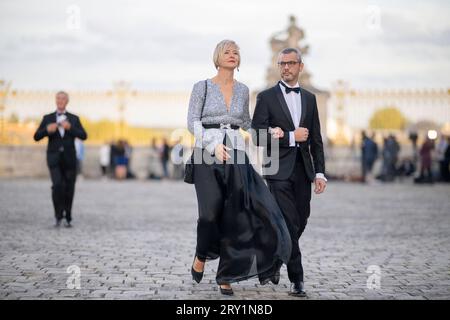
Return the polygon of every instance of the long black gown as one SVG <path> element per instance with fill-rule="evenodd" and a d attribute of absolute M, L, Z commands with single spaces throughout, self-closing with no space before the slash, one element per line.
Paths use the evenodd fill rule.
<path fill-rule="evenodd" d="M 258 277 L 261 284 L 267 283 L 274 274 L 278 272 L 283 263 L 287 263 L 291 254 L 291 241 L 288 229 L 279 206 L 261 177 L 253 168 L 245 152 L 234 149 L 229 152 L 232 159 L 224 163 L 216 163 L 208 164 L 204 163 L 194 165 L 194 181 L 197 195 L 199 210 L 199 217 L 197 227 L 197 244 L 196 253 L 199 258 L 207 260 L 220 258 L 216 279 L 217 284 L 226 284 L 244 280 L 253 277 Z M 235 159 L 246 159 L 239 162 Z"/>

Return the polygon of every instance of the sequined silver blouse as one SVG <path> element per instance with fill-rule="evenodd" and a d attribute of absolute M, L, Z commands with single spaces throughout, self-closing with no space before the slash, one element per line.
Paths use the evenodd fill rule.
<path fill-rule="evenodd" d="M 233 87 L 233 92 L 230 104 L 230 109 L 228 112 L 224 97 L 218 85 L 211 81 L 211 79 L 206 79 L 207 89 L 207 94 L 202 117 L 200 115 L 205 93 L 205 81 L 200 81 L 195 84 L 192 91 L 189 104 L 188 117 L 188 129 L 195 137 L 195 146 L 207 149 L 213 155 L 215 148 L 218 144 L 222 143 L 226 133 L 230 139 L 233 148 L 240 150 L 245 151 L 245 141 L 238 129 L 222 128 L 223 129 L 213 128 L 206 129 L 202 127 L 202 122 L 205 124 L 228 124 L 240 126 L 244 130 L 248 130 L 251 125 L 251 119 L 249 113 L 249 90 L 247 86 L 235 80 Z"/>

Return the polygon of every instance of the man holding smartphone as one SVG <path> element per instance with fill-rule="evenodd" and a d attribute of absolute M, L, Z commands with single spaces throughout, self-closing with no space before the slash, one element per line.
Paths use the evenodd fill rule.
<path fill-rule="evenodd" d="M 87 140 L 87 135 L 80 122 L 79 117 L 66 111 L 66 107 L 69 101 L 69 97 L 67 93 L 63 91 L 59 91 L 56 95 L 56 102 L 57 110 L 44 116 L 39 127 L 34 135 L 34 140 L 38 141 L 48 136 L 47 157 L 47 162 L 52 182 L 52 199 L 55 212 L 56 223 L 54 227 L 59 227 L 64 216 L 66 220 L 65 227 L 71 227 L 72 216 L 71 213 L 75 188 L 76 174 L 76 153 L 74 141 L 76 137 L 82 140 Z"/>

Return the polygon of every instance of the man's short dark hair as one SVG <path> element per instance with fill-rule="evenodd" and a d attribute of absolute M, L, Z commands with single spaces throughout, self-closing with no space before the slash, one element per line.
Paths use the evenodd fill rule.
<path fill-rule="evenodd" d="M 301 63 L 302 63 L 302 59 L 300 50 L 296 49 L 298 48 L 289 47 L 284 49 L 279 53 L 279 58 L 282 55 L 287 54 L 294 53 L 292 52 L 296 53 L 298 62 Z"/>

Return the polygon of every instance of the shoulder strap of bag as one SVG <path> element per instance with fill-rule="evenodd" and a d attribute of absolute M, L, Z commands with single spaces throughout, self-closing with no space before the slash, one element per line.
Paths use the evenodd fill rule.
<path fill-rule="evenodd" d="M 205 103 L 207 95 L 207 80 L 204 81 L 205 85 L 205 90 L 203 102 L 201 110 L 200 121 L 202 120 L 203 112 L 205 105 Z"/>

